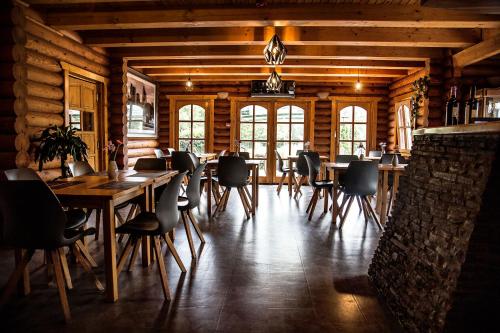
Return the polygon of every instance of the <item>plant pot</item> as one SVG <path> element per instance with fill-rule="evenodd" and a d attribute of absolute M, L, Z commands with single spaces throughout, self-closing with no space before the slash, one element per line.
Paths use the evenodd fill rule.
<path fill-rule="evenodd" d="M 115 180 L 118 178 L 118 174 L 119 172 L 118 167 L 116 161 L 109 161 L 108 170 L 107 169 L 108 178 L 111 180 Z"/>

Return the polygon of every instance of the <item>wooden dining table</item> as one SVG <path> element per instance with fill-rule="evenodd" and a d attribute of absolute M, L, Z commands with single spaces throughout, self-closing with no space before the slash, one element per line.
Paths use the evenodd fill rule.
<path fill-rule="evenodd" d="M 142 210 L 154 212 L 155 206 L 154 189 L 169 182 L 172 177 L 179 172 L 175 171 L 128 170 L 119 172 L 118 180 L 110 180 L 107 175 L 103 174 L 90 175 L 68 178 L 48 184 L 64 206 L 75 208 L 85 208 L 102 209 L 104 244 L 104 253 L 106 288 L 106 296 L 108 300 L 113 302 L 117 301 L 119 296 L 118 285 L 115 220 L 115 206 L 135 198 L 140 198 L 139 203 Z M 151 251 L 144 249 L 150 249 L 149 238 L 144 236 L 142 246 L 142 262 L 145 267 L 151 263 Z"/>
<path fill-rule="evenodd" d="M 396 166 L 388 164 L 378 164 L 379 176 L 379 185 L 377 189 L 377 195 L 376 210 L 379 215 L 381 224 L 384 225 L 388 216 L 386 214 L 388 202 L 388 198 L 387 194 L 389 189 L 388 184 L 389 175 L 391 172 L 394 176 L 392 189 L 393 193 L 393 201 L 396 197 L 399 185 L 399 178 L 401 174 L 405 172 L 406 164 L 400 164 Z M 325 165 L 326 169 L 334 171 L 334 190 L 332 194 L 333 208 L 332 221 L 335 223 L 339 214 L 338 198 L 340 194 L 338 181 L 340 172 L 347 170 L 349 163 L 343 163 L 327 162 Z"/>
<path fill-rule="evenodd" d="M 297 155 L 295 156 L 290 156 L 287 158 L 288 162 L 289 173 L 288 176 L 288 188 L 290 198 L 292 196 L 293 188 L 293 183 L 292 179 L 293 175 L 293 166 L 298 160 L 299 156 Z M 329 157 L 325 155 L 320 155 L 320 160 L 323 162 L 328 161 Z M 323 173 L 324 175 L 324 169 L 322 164 L 322 166 L 320 174 L 320 178 Z"/>
<path fill-rule="evenodd" d="M 258 205 L 258 196 L 259 188 L 258 190 L 259 180 L 259 168 L 260 160 L 244 160 L 247 166 L 251 172 L 251 180 L 252 187 L 251 198 L 251 212 L 254 216 Z M 207 161 L 206 165 L 207 185 L 207 214 L 210 218 L 212 215 L 212 171 L 217 170 L 219 161 L 218 159 L 216 159 Z"/>

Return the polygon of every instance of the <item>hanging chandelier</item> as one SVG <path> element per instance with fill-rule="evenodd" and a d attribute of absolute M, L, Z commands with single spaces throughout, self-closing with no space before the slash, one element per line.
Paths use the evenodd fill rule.
<path fill-rule="evenodd" d="M 193 83 L 190 78 L 189 76 L 188 79 L 185 83 L 185 90 L 189 92 L 192 91 L 193 91 L 194 85 L 193 87 Z"/>
<path fill-rule="evenodd" d="M 265 59 L 268 64 L 275 65 L 280 65 L 284 62 L 287 52 L 287 50 L 285 46 L 282 42 L 277 34 L 275 34 L 264 49 L 264 53 Z"/>
<path fill-rule="evenodd" d="M 359 67 L 358 69 L 358 75 L 357 80 L 355 84 L 355 86 L 354 86 L 356 91 L 360 91 L 361 90 L 363 86 L 361 82 L 360 83 L 359 74 Z"/>
<path fill-rule="evenodd" d="M 270 76 L 267 80 L 266 83 L 266 87 L 268 91 L 275 92 L 279 92 L 281 88 L 282 84 L 282 81 L 280 77 L 274 69 Z"/>

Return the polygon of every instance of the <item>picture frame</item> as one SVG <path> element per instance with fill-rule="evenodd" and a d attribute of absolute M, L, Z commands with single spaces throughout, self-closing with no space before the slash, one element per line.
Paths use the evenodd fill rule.
<path fill-rule="evenodd" d="M 141 73 L 129 68 L 127 72 L 127 132 L 127 137 L 138 138 L 157 138 L 158 134 L 158 110 L 157 87 L 156 83 L 147 76 Z"/>

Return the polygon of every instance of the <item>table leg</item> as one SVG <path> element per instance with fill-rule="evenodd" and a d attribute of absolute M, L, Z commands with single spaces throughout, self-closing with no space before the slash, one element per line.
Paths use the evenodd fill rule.
<path fill-rule="evenodd" d="M 293 168 L 293 163 L 291 159 L 289 157 L 288 162 L 288 166 L 289 170 L 288 177 L 288 187 L 289 195 L 291 198 L 292 194 L 292 183 L 293 171 L 292 166 Z"/>
<path fill-rule="evenodd" d="M 257 192 L 258 172 L 258 166 L 253 165 L 252 168 L 252 188 L 251 207 L 251 211 L 252 215 L 255 215 L 257 200 Z"/>
<path fill-rule="evenodd" d="M 207 212 L 209 219 L 212 215 L 212 172 L 211 168 L 206 168 L 207 178 Z"/>
<path fill-rule="evenodd" d="M 30 276 L 28 267 L 26 267 L 23 272 L 21 279 L 19 281 L 18 286 L 18 290 L 19 294 L 25 296 L 29 295 L 31 291 L 30 284 Z M 23 256 L 26 251 L 22 249 L 15 249 L 15 262 L 16 268 L 22 261 Z"/>
<path fill-rule="evenodd" d="M 257 165 L 256 170 L 256 193 L 256 202 L 255 206 L 258 207 L 259 203 L 259 172 L 259 168 Z"/>
<path fill-rule="evenodd" d="M 380 217 L 381 213 L 382 194 L 383 176 L 383 172 L 379 172 L 378 182 L 377 187 L 376 201 L 375 206 L 375 210 L 379 215 Z"/>
<path fill-rule="evenodd" d="M 389 172 L 386 170 L 384 170 L 383 175 L 383 180 L 381 198 L 381 205 L 380 218 L 380 222 L 383 226 L 384 225 L 386 220 L 387 200 L 388 184 L 388 176 Z"/>
<path fill-rule="evenodd" d="M 102 212 L 103 222 L 105 269 L 106 283 L 106 296 L 108 301 L 115 302 L 118 300 L 118 279 L 116 257 L 116 242 L 114 208 L 114 204 L 112 200 L 105 201 Z"/>
<path fill-rule="evenodd" d="M 334 170 L 334 177 L 333 182 L 334 180 L 334 186 L 332 190 L 332 202 L 333 206 L 332 217 L 332 223 L 336 224 L 337 216 L 339 215 L 338 198 L 339 194 L 338 187 L 338 182 L 339 172 L 338 170 Z"/>
<path fill-rule="evenodd" d="M 142 261 L 143 267 L 148 267 L 151 263 L 151 248 L 150 237 L 146 236 L 142 236 Z M 146 207 L 147 211 L 151 211 L 151 207 L 153 207 L 155 203 L 151 203 L 151 192 L 150 188 L 152 188 L 152 186 L 148 186 L 145 190 L 143 206 Z"/>

